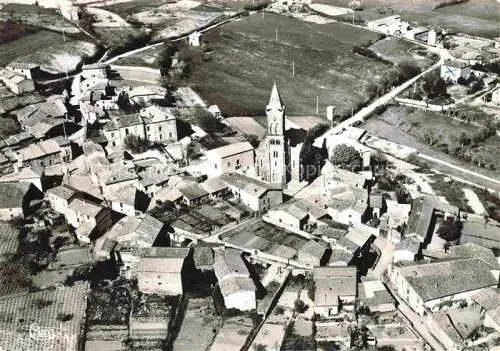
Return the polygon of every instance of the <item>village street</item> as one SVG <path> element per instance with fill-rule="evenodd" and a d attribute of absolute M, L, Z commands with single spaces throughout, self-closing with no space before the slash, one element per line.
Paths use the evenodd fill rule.
<path fill-rule="evenodd" d="M 422 317 L 415 313 L 399 296 L 395 290 L 393 290 L 390 284 L 386 284 L 387 289 L 391 292 L 392 296 L 397 300 L 399 310 L 402 314 L 409 322 L 416 332 L 424 339 L 427 344 L 431 346 L 433 350 L 438 351 L 445 351 L 445 349 L 437 339 L 432 335 L 427 326 L 426 321 L 426 317 Z"/>

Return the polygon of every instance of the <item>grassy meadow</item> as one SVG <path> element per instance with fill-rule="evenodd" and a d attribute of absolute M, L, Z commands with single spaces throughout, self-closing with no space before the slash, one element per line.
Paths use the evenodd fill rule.
<path fill-rule="evenodd" d="M 206 43 L 205 59 L 191 69 L 188 83 L 210 103 L 217 103 L 225 113 L 231 115 L 261 115 L 268 100 L 274 80 L 278 84 L 288 115 L 310 115 L 316 112 L 316 97 L 318 96 L 320 114 L 325 114 L 325 110 L 328 105 L 336 105 L 339 114 L 355 109 L 370 99 L 365 90 L 370 83 L 379 79 L 392 65 L 354 54 L 353 47 L 357 45 L 364 45 L 377 41 L 380 35 L 361 29 L 356 29 L 341 23 L 317 24 L 303 22 L 289 17 L 268 14 L 264 16 L 257 14 L 235 21 L 206 34 L 203 38 Z M 295 77 L 291 72 L 295 63 Z M 276 28 L 278 32 L 278 42 L 276 42 Z"/>

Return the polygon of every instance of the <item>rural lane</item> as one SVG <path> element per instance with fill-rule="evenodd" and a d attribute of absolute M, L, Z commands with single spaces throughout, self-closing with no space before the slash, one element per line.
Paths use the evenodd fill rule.
<path fill-rule="evenodd" d="M 104 61 L 102 60 L 105 56 L 102 57 L 98 62 L 106 64 L 110 64 L 122 58 L 154 48 L 158 47 L 162 45 L 170 39 L 167 39 L 157 43 L 149 45 L 133 50 L 124 53 Z M 175 39 L 169 40 L 172 42 L 177 42 L 181 40 L 185 39 L 192 33 L 196 31 L 203 33 L 235 20 L 239 19 L 239 16 L 235 16 L 220 22 L 214 24 L 207 27 L 203 29 L 197 30 L 197 29 L 189 32 Z M 105 55 L 108 53 L 106 51 Z"/>
<path fill-rule="evenodd" d="M 323 144 L 323 140 L 332 137 L 341 132 L 346 128 L 357 122 L 363 122 L 365 118 L 369 116 L 379 107 L 387 104 L 399 94 L 408 88 L 424 75 L 437 68 L 445 61 L 442 57 L 440 60 L 433 65 L 431 67 L 393 89 L 365 107 L 348 119 L 345 120 L 334 126 L 322 135 L 317 138 L 313 144 L 317 147 L 321 147 Z"/>
<path fill-rule="evenodd" d="M 386 281 L 381 277 L 382 281 L 385 282 L 385 286 L 396 300 L 398 304 L 397 308 L 406 319 L 413 328 L 426 343 L 431 346 L 433 350 L 438 351 L 446 351 L 444 347 L 441 344 L 432 334 L 428 329 L 425 317 L 420 316 L 410 308 L 406 302 L 402 300 L 393 287 L 390 282 Z"/>

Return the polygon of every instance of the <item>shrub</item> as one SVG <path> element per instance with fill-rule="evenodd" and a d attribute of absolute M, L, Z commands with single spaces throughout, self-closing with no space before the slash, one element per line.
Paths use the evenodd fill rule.
<path fill-rule="evenodd" d="M 194 115 L 194 119 L 196 124 L 205 131 L 208 132 L 215 132 L 221 129 L 221 124 L 218 119 L 214 117 L 211 113 L 207 111 L 202 108 L 198 108 L 195 112 Z"/>
<path fill-rule="evenodd" d="M 138 136 L 131 134 L 130 134 L 125 137 L 124 142 L 126 147 L 130 150 L 135 153 L 139 153 L 144 152 L 148 150 L 150 146 L 150 143 L 146 140 L 138 137 Z"/>
<path fill-rule="evenodd" d="M 303 313 L 307 311 L 309 307 L 305 302 L 299 299 L 300 300 L 296 300 L 294 306 L 295 306 L 295 310 L 299 313 Z"/>
<path fill-rule="evenodd" d="M 370 58 L 374 59 L 378 59 L 379 57 L 377 54 L 370 49 L 358 46 L 354 46 L 353 48 L 353 52 L 360 55 Z"/>

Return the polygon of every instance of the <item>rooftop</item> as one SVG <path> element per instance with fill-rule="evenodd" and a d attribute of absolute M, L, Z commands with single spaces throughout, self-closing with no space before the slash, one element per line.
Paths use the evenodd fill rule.
<path fill-rule="evenodd" d="M 111 120 L 104 125 L 103 128 L 106 131 L 111 131 L 133 126 L 138 125 L 142 125 L 143 121 L 140 115 L 141 114 L 131 114 L 127 115 L 124 115 L 112 117 Z"/>
<path fill-rule="evenodd" d="M 237 250 L 231 249 L 227 249 L 222 252 L 215 252 L 214 269 L 216 274 L 219 279 L 223 279 L 224 277 L 235 274 L 240 275 L 250 275 L 241 255 L 241 252 Z"/>
<path fill-rule="evenodd" d="M 70 202 L 69 207 L 76 212 L 93 218 L 96 217 L 103 208 L 103 207 L 97 204 L 79 198 L 75 198 Z"/>
<path fill-rule="evenodd" d="M 198 183 L 194 182 L 190 182 L 190 184 L 179 187 L 178 190 L 189 200 L 195 200 L 203 197 L 209 195 L 208 192 L 203 189 Z"/>
<path fill-rule="evenodd" d="M 28 146 L 15 151 L 20 157 L 24 161 L 31 160 L 43 157 L 49 155 L 61 152 L 61 148 L 55 140 L 50 139 L 31 144 Z"/>
<path fill-rule="evenodd" d="M 492 250 L 473 243 L 468 243 L 460 245 L 450 247 L 449 252 L 451 255 L 462 258 L 477 258 L 481 259 L 485 262 L 490 265 L 491 269 L 499 270 L 499 265 L 497 259 L 494 254 Z"/>
<path fill-rule="evenodd" d="M 191 248 L 158 247 L 147 248 L 141 249 L 141 256 L 138 268 L 137 269 L 138 272 L 152 272 L 175 273 L 180 273 L 183 267 L 185 258 L 187 257 Z"/>
<path fill-rule="evenodd" d="M 218 178 L 223 181 L 229 185 L 234 187 L 247 194 L 259 197 L 265 194 L 269 189 L 276 189 L 271 186 L 265 183 L 255 179 L 240 174 L 234 173 L 227 174 L 223 174 Z"/>
<path fill-rule="evenodd" d="M 254 149 L 252 145 L 248 142 L 244 141 L 246 142 L 240 142 L 224 146 L 209 150 L 206 155 L 216 155 L 221 158 L 225 158 L 231 156 L 246 152 L 251 151 Z"/>
<path fill-rule="evenodd" d="M 405 277 L 408 282 L 421 297 L 424 301 L 428 301 L 482 288 L 489 287 L 497 284 L 498 282 L 490 271 L 490 266 L 480 259 L 473 258 L 463 259 L 439 261 L 428 263 L 413 263 L 399 266 L 395 265 L 401 275 Z"/>
<path fill-rule="evenodd" d="M 48 189 L 46 193 L 53 194 L 56 196 L 65 200 L 67 200 L 71 199 L 74 195 L 78 193 L 78 190 L 77 190 L 66 184 L 62 184 L 62 185 L 52 188 Z"/>
<path fill-rule="evenodd" d="M 22 182 L 0 182 L 0 208 L 4 209 L 7 208 L 22 208 L 24 203 L 25 197 L 29 190 L 30 186 L 29 184 Z"/>

